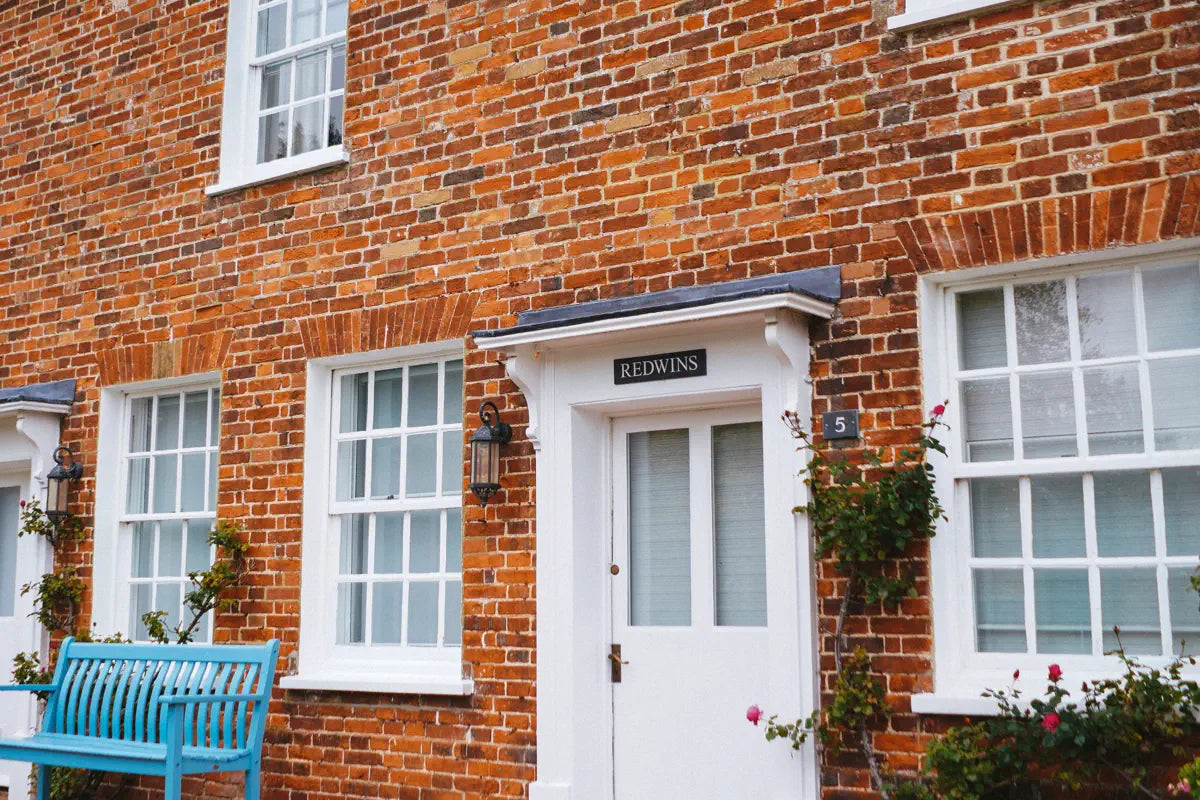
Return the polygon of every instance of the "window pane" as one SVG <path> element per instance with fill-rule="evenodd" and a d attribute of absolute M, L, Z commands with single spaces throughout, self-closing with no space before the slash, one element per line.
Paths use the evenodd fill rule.
<path fill-rule="evenodd" d="M 1161 450 L 1170 450 L 1200 448 L 1200 358 L 1153 360 L 1149 364 L 1156 447 Z"/>
<path fill-rule="evenodd" d="M 339 430 L 344 433 L 351 432 L 365 431 L 367 419 L 368 389 L 369 373 L 364 372 L 348 375 L 343 375 L 340 382 L 341 387 L 340 404 L 340 425 Z"/>
<path fill-rule="evenodd" d="M 362 583 L 343 583 L 338 585 L 337 598 L 336 627 L 335 642 L 340 645 L 364 643 L 365 615 L 365 601 L 366 585 Z"/>
<path fill-rule="evenodd" d="M 327 5 L 326 20 L 326 26 L 325 30 L 327 34 L 335 33 L 345 30 L 347 22 L 347 0 L 329 0 Z"/>
<path fill-rule="evenodd" d="M 969 484 L 972 526 L 973 554 L 977 557 L 1021 557 L 1020 505 L 1018 480 L 1014 478 L 973 479 Z"/>
<path fill-rule="evenodd" d="M 974 576 L 976 627 L 976 646 L 978 652 L 1026 652 L 1027 648 L 1024 620 L 1024 601 L 1023 576 L 1021 570 L 975 570 Z"/>
<path fill-rule="evenodd" d="M 142 521 L 132 524 L 132 552 L 131 577 L 138 578 L 153 577 L 155 534 L 155 522 Z"/>
<path fill-rule="evenodd" d="M 175 449 L 179 447 L 179 428 L 180 400 L 177 394 L 157 397 L 156 418 L 155 445 L 156 450 Z"/>
<path fill-rule="evenodd" d="M 128 473 L 126 507 L 127 513 L 134 514 L 146 513 L 148 509 L 149 483 L 149 458 L 135 458 L 128 461 Z"/>
<path fill-rule="evenodd" d="M 287 157 L 287 137 L 288 111 L 284 110 L 265 115 L 259 118 L 257 163 L 264 163 Z"/>
<path fill-rule="evenodd" d="M 1035 600 L 1035 617 L 1037 628 L 1037 653 L 1091 653 L 1090 604 L 1087 570 L 1043 569 L 1034 569 Z"/>
<path fill-rule="evenodd" d="M 411 367 L 409 371 L 410 384 L 409 393 L 408 425 L 413 426 L 434 425 L 438 420 L 437 408 L 438 404 L 438 364 L 423 364 Z"/>
<path fill-rule="evenodd" d="M 1010 460 L 1014 457 L 1012 431 L 1011 403 L 1007 378 L 966 381 L 962 384 L 964 411 L 966 419 L 966 436 L 968 460 L 973 462 Z"/>
<path fill-rule="evenodd" d="M 1099 555 L 1103 557 L 1154 555 L 1154 536 L 1149 476 L 1148 472 L 1132 471 L 1127 472 L 1095 473 L 1094 481 L 1096 524 Z"/>
<path fill-rule="evenodd" d="M 444 620 L 444 644 L 450 646 L 459 646 L 461 642 L 462 618 L 462 584 L 458 581 L 448 581 L 445 585 Z"/>
<path fill-rule="evenodd" d="M 1033 537 L 1033 555 L 1039 558 L 1086 557 L 1086 539 L 1082 479 L 1081 475 L 1053 476 L 1035 476 L 1031 478 Z"/>
<path fill-rule="evenodd" d="M 207 436 L 208 412 L 208 391 L 202 391 L 185 394 L 183 443 L 183 447 L 202 447 L 206 444 Z"/>
<path fill-rule="evenodd" d="M 407 643 L 411 645 L 433 645 L 437 643 L 438 620 L 438 599 L 439 587 L 437 582 L 419 581 L 410 583 L 409 589 L 408 624 Z"/>
<path fill-rule="evenodd" d="M 399 493 L 402 437 L 391 437 L 373 440 L 371 448 L 372 457 L 371 496 L 375 498 L 395 498 Z"/>
<path fill-rule="evenodd" d="M 163 577 L 178 577 L 182 575 L 183 546 L 183 522 L 179 520 L 165 520 L 159 523 L 158 576 Z"/>
<path fill-rule="evenodd" d="M 445 431 L 442 435 L 442 495 L 455 496 L 461 494 L 464 469 L 463 452 L 463 438 L 460 430 Z"/>
<path fill-rule="evenodd" d="M 463 364 L 461 360 L 445 362 L 445 383 L 443 395 L 443 424 L 452 424 L 461 422 L 464 402 L 463 393 Z"/>
<path fill-rule="evenodd" d="M 190 573 L 202 571 L 208 568 L 211 563 L 211 546 L 208 541 L 208 536 L 213 527 L 212 520 L 192 520 L 187 523 L 187 544 L 185 560 L 185 572 Z"/>
<path fill-rule="evenodd" d="M 441 537 L 440 539 L 441 512 L 435 509 L 410 512 L 410 552 L 409 573 L 425 573 L 438 572 L 440 568 Z"/>
<path fill-rule="evenodd" d="M 153 584 L 142 583 L 130 586 L 130 615 L 129 626 L 132 638 L 136 641 L 147 641 L 149 637 L 145 626 L 142 621 L 142 616 L 146 613 L 153 611 Z"/>
<path fill-rule="evenodd" d="M 341 541 L 339 565 L 340 574 L 347 575 L 358 575 L 365 574 L 367 570 L 367 560 L 369 529 L 369 515 L 363 514 L 344 515 L 341 519 Z"/>
<path fill-rule="evenodd" d="M 1130 301 L 1133 296 L 1132 272 L 1123 272 L 1115 274 L 1079 277 L 1077 281 L 1077 299 L 1082 357 L 1086 359 L 1130 355 L 1137 351 L 1137 339 L 1134 306 Z"/>
<path fill-rule="evenodd" d="M 1116 650 L 1119 644 L 1112 627 L 1120 627 L 1120 640 L 1127 653 L 1138 655 L 1162 655 L 1162 645 L 1158 604 L 1156 570 L 1152 568 L 1139 569 L 1100 569 L 1103 636 L 1103 647 L 1105 652 Z"/>
<path fill-rule="evenodd" d="M 154 471 L 153 512 L 176 512 L 177 467 L 178 456 L 174 455 L 154 456 Z"/>
<path fill-rule="evenodd" d="M 446 550 L 445 571 L 449 573 L 462 572 L 462 516 L 461 509 L 448 509 L 446 513 Z"/>
<path fill-rule="evenodd" d="M 290 87 L 291 61 L 271 65 L 263 68 L 262 82 L 260 94 L 260 110 L 265 110 L 287 105 L 290 100 Z"/>
<path fill-rule="evenodd" d="M 207 478 L 208 492 L 207 507 L 209 511 L 216 511 L 217 502 L 218 469 L 219 455 L 214 452 L 211 455 L 208 462 L 208 474 Z"/>
<path fill-rule="evenodd" d="M 291 45 L 299 44 L 314 39 L 321 35 L 321 0 L 292 0 L 292 20 Z"/>
<path fill-rule="evenodd" d="M 722 626 L 765 626 L 767 621 L 765 531 L 765 510 L 762 437 L 761 422 L 717 426 L 712 427 L 713 511 L 715 563 L 715 623 Z"/>
<path fill-rule="evenodd" d="M 326 78 L 325 51 L 320 51 L 298 58 L 296 62 L 296 75 L 295 100 L 298 101 L 318 96 L 325 92 Z"/>
<path fill-rule="evenodd" d="M 328 99 L 328 108 L 327 145 L 332 146 L 341 144 L 343 140 L 343 107 L 344 103 L 343 96 L 339 95 Z"/>
<path fill-rule="evenodd" d="M 167 629 L 169 637 L 178 628 L 181 615 L 181 586 L 175 582 L 167 584 L 158 584 L 155 593 L 155 610 L 167 612 L 163 622 Z"/>
<path fill-rule="evenodd" d="M 1140 453 L 1145 449 L 1142 428 L 1141 399 L 1138 367 L 1134 364 L 1119 365 L 1086 369 L 1083 373 L 1089 448 L 1091 454 Z"/>
<path fill-rule="evenodd" d="M 1018 364 L 1035 364 L 1069 360 L 1069 346 L 1065 282 L 1061 280 L 1035 284 L 1017 285 L 1014 289 Z"/>
<path fill-rule="evenodd" d="M 1200 270 L 1195 263 L 1168 268 L 1145 270 L 1142 275 L 1148 345 L 1150 351 L 1157 351 L 1200 347 L 1200 320 L 1197 316 L 1197 310 L 1200 306 Z"/>
<path fill-rule="evenodd" d="M 1173 645 L 1173 652 L 1177 654 L 1184 650 L 1189 654 L 1196 654 L 1200 645 L 1200 603 L 1190 581 L 1195 570 L 1189 567 L 1168 569 L 1168 591 Z"/>
<path fill-rule="evenodd" d="M 357 499 L 364 497 L 365 487 L 366 443 L 363 439 L 355 441 L 343 442 L 338 443 L 337 485 L 337 500 Z"/>
<path fill-rule="evenodd" d="M 346 64 L 345 59 L 346 51 L 344 46 L 335 47 L 331 52 L 331 81 L 330 90 L 335 91 L 344 89 L 345 79 L 345 70 Z"/>
<path fill-rule="evenodd" d="M 378 574 L 398 574 L 403 572 L 404 536 L 404 512 L 378 513 L 376 517 L 374 564 L 373 571 Z"/>
<path fill-rule="evenodd" d="M 374 584 L 372 591 L 372 644 L 400 644 L 403 618 L 403 582 L 382 582 Z"/>
<path fill-rule="evenodd" d="M 410 497 L 434 494 L 436 490 L 437 470 L 437 433 L 408 436 L 407 442 L 406 495 Z"/>
<path fill-rule="evenodd" d="M 138 398 L 131 401 L 131 423 L 129 452 L 133 453 L 140 452 L 145 452 L 150 449 L 151 421 L 153 398 Z"/>
<path fill-rule="evenodd" d="M 13 617 L 15 612 L 15 601 L 17 590 L 16 559 L 18 543 L 18 513 L 20 498 L 19 487 L 0 487 L 0 617 Z"/>
<path fill-rule="evenodd" d="M 689 444 L 687 429 L 631 433 L 628 437 L 630 528 L 630 559 L 629 572 L 631 625 L 689 625 L 691 621 Z"/>
<path fill-rule="evenodd" d="M 206 461 L 206 456 L 202 453 L 193 453 L 182 456 L 181 511 L 204 511 L 208 493 Z"/>
<path fill-rule="evenodd" d="M 374 414 L 373 428 L 388 428 L 399 427 L 403 424 L 402 419 L 403 384 L 403 369 L 391 369 L 375 372 L 375 378 Z"/>
<path fill-rule="evenodd" d="M 218 390 L 212 390 L 211 395 L 209 433 L 209 446 L 217 446 L 219 439 L 220 394 Z"/>
<path fill-rule="evenodd" d="M 326 129 L 324 122 L 324 100 L 317 101 L 296 107 L 293 111 L 292 138 L 292 147 L 291 154 L 295 155 L 319 149 L 324 146 Z"/>
<path fill-rule="evenodd" d="M 1182 555 L 1200 555 L 1200 469 L 1163 469 L 1162 478 L 1167 554 L 1171 556 Z M 1199 639 L 1195 644 L 1200 645 Z"/>
<path fill-rule="evenodd" d="M 261 56 L 284 48 L 286 43 L 286 25 L 287 3 L 281 3 L 266 9 L 260 9 L 257 14 L 256 49 L 256 55 Z"/>
<path fill-rule="evenodd" d="M 1072 378 L 1069 372 L 1053 372 L 1024 375 L 1020 377 L 1020 390 L 1024 454 L 1026 458 L 1045 458 L 1077 455 L 1075 432 L 1075 414 Z"/>
<path fill-rule="evenodd" d="M 958 295 L 958 314 L 960 337 L 960 363 L 962 369 L 974 369 L 1005 366 L 1007 362 L 1005 327 L 1004 294 L 1002 288 L 966 293 Z"/>

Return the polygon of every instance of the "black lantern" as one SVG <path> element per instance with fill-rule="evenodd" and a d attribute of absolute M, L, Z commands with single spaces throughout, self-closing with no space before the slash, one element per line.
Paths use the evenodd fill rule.
<path fill-rule="evenodd" d="M 69 495 L 69 482 L 78 480 L 82 477 L 83 468 L 82 464 L 73 460 L 71 450 L 60 445 L 53 453 L 53 459 L 56 465 L 47 473 L 47 496 L 45 512 L 53 525 L 57 526 L 68 515 Z"/>
<path fill-rule="evenodd" d="M 479 416 L 482 424 L 471 437 L 470 474 L 469 487 L 485 507 L 489 500 L 499 489 L 500 447 L 511 440 L 511 426 L 501 421 L 498 409 L 492 402 L 486 401 L 480 407 Z"/>

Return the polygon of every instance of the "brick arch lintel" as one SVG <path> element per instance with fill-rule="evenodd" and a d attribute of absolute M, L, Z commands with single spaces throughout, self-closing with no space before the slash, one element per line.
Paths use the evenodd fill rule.
<path fill-rule="evenodd" d="M 233 338 L 233 332 L 227 328 L 161 341 L 116 347 L 99 347 L 96 351 L 100 386 L 112 386 L 150 380 L 179 377 L 217 371 L 225 365 Z"/>
<path fill-rule="evenodd" d="M 466 338 L 479 300 L 471 294 L 428 297 L 394 305 L 311 316 L 297 320 L 306 358 L 317 358 L 365 352 L 402 346 Z"/>
<path fill-rule="evenodd" d="M 904 247 L 905 255 L 920 272 L 1009 263 L 1034 258 L 1198 235 L 1200 226 L 1200 174 L 1191 174 L 1133 187 L 1121 187 L 1060 197 L 1042 198 L 995 208 L 957 212 L 896 222 L 895 232 Z"/>

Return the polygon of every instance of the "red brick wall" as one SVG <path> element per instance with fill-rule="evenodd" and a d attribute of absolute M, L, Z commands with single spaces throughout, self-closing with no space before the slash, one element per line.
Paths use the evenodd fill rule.
<path fill-rule="evenodd" d="M 916 280 L 918 273 L 1200 234 L 1200 12 L 1194 0 L 1038 2 L 904 34 L 887 34 L 885 0 L 627 0 L 623 2 L 352 2 L 345 129 L 350 165 L 213 198 L 202 193 L 217 177 L 226 3 L 219 0 L 0 0 L 0 385 L 74 377 L 80 394 L 65 436 L 93 465 L 100 386 L 219 368 L 224 373 L 219 513 L 248 522 L 254 571 L 238 613 L 222 617 L 220 637 L 235 641 L 280 635 L 287 655 L 297 640 L 304 362 L 308 357 L 448 338 L 508 323 L 527 308 L 831 264 L 841 264 L 845 286 L 839 318 L 816 330 L 816 408 L 861 407 L 869 444 L 911 440 L 923 413 L 917 345 Z M 465 658 L 478 692 L 462 700 L 279 691 L 268 735 L 267 797 L 521 797 L 534 773 L 533 462 L 519 425 L 505 465 L 508 490 L 484 512 L 469 504 L 465 542 Z M 899 768 L 913 766 L 930 722 L 907 714 L 907 693 L 931 685 L 929 603 L 917 598 L 902 617 L 876 616 L 860 632 L 886 671 L 899 714 L 878 741 Z M 498 395 L 509 419 L 522 423 L 523 402 L 490 357 L 467 352 L 467 407 Z M 829 797 L 854 795 L 866 777 L 853 763 L 828 767 Z M 90 515 L 94 482 L 88 473 L 78 511 Z M 835 597 L 835 582 L 823 567 L 819 591 Z M 87 572 L 92 550 L 86 541 L 74 556 Z"/>

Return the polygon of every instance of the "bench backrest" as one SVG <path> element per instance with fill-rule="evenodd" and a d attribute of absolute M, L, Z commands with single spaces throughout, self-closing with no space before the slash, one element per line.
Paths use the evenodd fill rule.
<path fill-rule="evenodd" d="M 254 701 L 192 704 L 184 706 L 184 746 L 259 749 L 263 736 L 279 646 L 277 639 L 262 645 L 162 645 L 79 643 L 68 637 L 61 646 L 53 683 L 59 687 L 46 703 L 42 731 L 141 742 L 166 742 L 166 706 L 157 700 L 164 695 L 252 694 Z"/>

